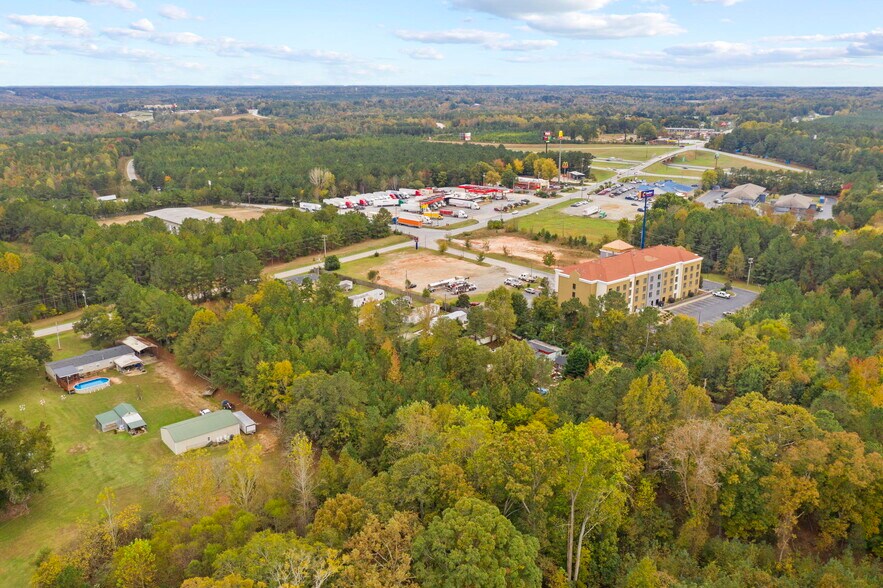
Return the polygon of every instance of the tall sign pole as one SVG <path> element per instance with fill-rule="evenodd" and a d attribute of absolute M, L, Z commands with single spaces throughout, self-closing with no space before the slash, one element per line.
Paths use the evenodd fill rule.
<path fill-rule="evenodd" d="M 645 249 L 646 237 L 646 219 L 647 215 L 648 199 L 653 197 L 654 193 L 654 190 L 648 190 L 644 191 L 640 191 L 640 195 L 644 204 L 643 209 L 642 234 L 641 232 L 641 249 Z"/>
<path fill-rule="evenodd" d="M 564 133 L 562 130 L 559 130 L 558 135 L 559 147 L 558 170 L 558 183 L 560 187 L 561 181 L 561 176 L 562 154 L 562 141 Z"/>

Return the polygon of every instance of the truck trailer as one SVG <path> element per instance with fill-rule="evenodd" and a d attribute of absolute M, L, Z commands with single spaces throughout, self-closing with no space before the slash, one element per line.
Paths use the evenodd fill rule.
<path fill-rule="evenodd" d="M 450 198 L 448 201 L 448 205 L 453 207 L 466 208 L 474 210 L 479 210 L 479 205 L 474 201 L 456 198 Z"/>
<path fill-rule="evenodd" d="M 323 206 L 317 203 L 305 202 L 299 203 L 299 208 L 304 211 L 315 212 L 320 211 Z"/>
<path fill-rule="evenodd" d="M 393 224 L 394 224 L 419 228 L 423 226 L 423 216 L 416 216 L 401 214 L 399 216 L 393 219 Z"/>

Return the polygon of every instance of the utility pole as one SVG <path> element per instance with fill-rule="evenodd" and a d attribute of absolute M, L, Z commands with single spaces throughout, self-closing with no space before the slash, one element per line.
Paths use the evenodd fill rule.
<path fill-rule="evenodd" d="M 84 289 L 82 292 L 84 299 L 84 304 L 87 308 L 88 304 L 86 296 L 86 292 Z"/>
<path fill-rule="evenodd" d="M 750 284 L 751 272 L 754 261 L 754 257 L 749 257 L 748 260 L 748 266 L 749 264 L 747 279 L 747 284 L 751 285 Z"/>
<path fill-rule="evenodd" d="M 559 131 L 558 140 L 559 138 L 559 147 L 558 170 L 558 181 L 559 187 L 561 184 L 561 176 L 562 154 L 562 145 L 563 131 Z"/>
<path fill-rule="evenodd" d="M 320 236 L 322 237 L 323 243 L 323 260 L 328 257 L 327 256 L 327 235 L 322 234 L 324 235 Z"/>
<path fill-rule="evenodd" d="M 61 350 L 60 336 L 59 331 L 58 323 L 59 322 L 55 321 L 56 332 L 57 346 L 58 350 Z"/>
<path fill-rule="evenodd" d="M 641 196 L 644 204 L 643 209 L 642 231 L 641 236 L 641 249 L 645 249 L 646 231 L 647 203 L 647 199 L 653 195 L 654 191 L 653 190 L 641 191 Z"/>

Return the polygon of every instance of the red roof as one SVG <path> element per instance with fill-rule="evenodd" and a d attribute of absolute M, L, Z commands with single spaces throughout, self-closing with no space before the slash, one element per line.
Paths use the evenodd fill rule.
<path fill-rule="evenodd" d="M 681 262 L 688 262 L 703 259 L 682 247 L 659 245 L 640 250 L 633 250 L 615 256 L 587 261 L 582 263 L 562 268 L 559 270 L 569 276 L 573 276 L 574 272 L 578 272 L 583 280 L 610 282 L 621 280 L 635 274 L 639 274 L 655 270 Z"/>

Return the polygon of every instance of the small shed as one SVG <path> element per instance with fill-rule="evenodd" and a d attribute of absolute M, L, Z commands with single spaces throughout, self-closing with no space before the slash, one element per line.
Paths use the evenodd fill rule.
<path fill-rule="evenodd" d="M 156 345 L 147 340 L 137 336 L 128 336 L 119 343 L 130 347 L 137 357 L 142 358 L 146 355 L 155 355 L 157 347 Z"/>
<path fill-rule="evenodd" d="M 165 426 L 160 429 L 160 436 L 164 443 L 177 455 L 196 449 L 215 444 L 227 442 L 240 433 L 240 422 L 229 410 L 220 410 Z"/>
<path fill-rule="evenodd" d="M 554 361 L 565 352 L 563 349 L 536 339 L 532 339 L 527 342 L 537 357 L 542 357 Z"/>
<path fill-rule="evenodd" d="M 146 431 L 147 425 L 143 418 L 131 404 L 125 403 L 121 403 L 115 407 L 110 411 L 96 415 L 95 425 L 97 430 L 101 432 L 106 432 L 114 430 L 123 430 L 134 434 L 135 433 Z"/>
<path fill-rule="evenodd" d="M 246 414 L 242 411 L 236 411 L 231 414 L 239 421 L 240 431 L 244 434 L 254 434 L 258 424 L 254 421 Z"/>

